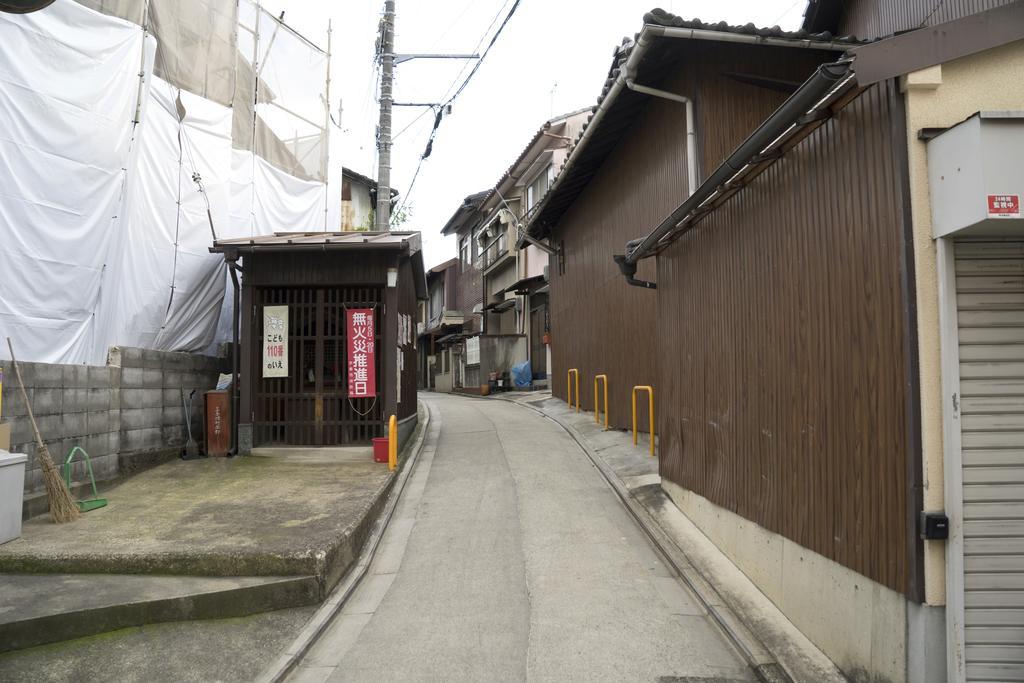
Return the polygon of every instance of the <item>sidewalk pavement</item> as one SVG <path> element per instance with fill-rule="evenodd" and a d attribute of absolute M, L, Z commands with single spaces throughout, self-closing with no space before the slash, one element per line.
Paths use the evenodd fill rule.
<path fill-rule="evenodd" d="M 784 671 L 793 681 L 842 682 L 846 680 L 839 670 L 675 505 L 660 486 L 658 458 L 650 456 L 648 435 L 641 434 L 635 447 L 630 432 L 604 429 L 591 412 L 576 412 L 564 402 L 544 392 L 509 392 L 486 399 L 510 401 L 536 411 L 560 424 L 584 449 L 639 522 L 645 528 L 685 581 L 703 601 L 709 612 L 731 636 L 763 680 L 786 680 L 779 677 Z"/>

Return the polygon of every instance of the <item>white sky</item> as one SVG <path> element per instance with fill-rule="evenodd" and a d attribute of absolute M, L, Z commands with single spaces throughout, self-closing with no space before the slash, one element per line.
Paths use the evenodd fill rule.
<path fill-rule="evenodd" d="M 523 0 L 488 56 L 439 129 L 431 155 L 424 163 L 409 200 L 413 216 L 402 228 L 422 230 L 427 267 L 455 256 L 454 238 L 442 238 L 439 231 L 466 195 L 492 187 L 546 119 L 554 115 L 595 104 L 616 47 L 624 36 L 633 36 L 642 26 L 643 13 L 657 6 L 686 18 L 798 29 L 807 0 L 661 0 L 612 0 Z M 263 0 L 263 7 L 275 14 L 285 9 L 285 22 L 324 47 L 328 18 L 333 24 L 333 45 L 331 97 L 336 118 L 339 97 L 343 108 L 340 130 L 332 127 L 331 175 L 342 165 L 376 178 L 375 130 L 378 111 L 375 95 L 374 45 L 384 0 Z M 513 0 L 397 0 L 396 52 L 471 53 L 497 15 L 504 17 Z M 467 74 L 472 64 L 451 60 L 413 60 L 396 67 L 395 101 L 440 102 L 464 66 Z M 431 111 L 394 139 L 391 184 L 405 196 L 433 123 Z M 424 109 L 395 107 L 394 133 L 404 130 Z"/>

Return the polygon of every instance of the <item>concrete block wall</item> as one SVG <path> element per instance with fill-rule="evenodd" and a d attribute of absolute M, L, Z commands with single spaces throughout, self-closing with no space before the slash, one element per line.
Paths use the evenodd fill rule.
<path fill-rule="evenodd" d="M 113 348 L 108 356 L 108 366 L 121 368 L 120 401 L 120 451 L 125 454 L 167 449 L 179 450 L 187 441 L 185 414 L 182 401 L 182 391 L 187 399 L 191 391 L 195 390 L 191 405 L 192 433 L 197 442 L 201 442 L 203 426 L 203 393 L 215 387 L 220 373 L 229 371 L 230 363 L 227 357 L 213 357 L 194 354 L 156 351 L 134 348 Z"/>
<path fill-rule="evenodd" d="M 88 452 L 97 481 L 114 479 L 131 467 L 132 457 L 179 451 L 186 441 L 185 418 L 180 391 L 196 389 L 192 413 L 194 439 L 202 441 L 202 393 L 216 385 L 218 375 L 230 366 L 229 359 L 182 353 L 161 352 L 134 348 L 116 347 L 110 350 L 107 366 L 64 365 L 18 362 L 39 429 L 54 462 L 60 466 L 73 447 L 80 446 Z M 37 457 L 35 439 L 10 361 L 0 361 L 4 371 L 1 420 L 11 423 L 11 451 L 28 454 L 24 491 L 27 496 L 43 490 L 41 465 Z M 72 474 L 74 483 L 88 481 L 84 464 L 77 458 Z"/>

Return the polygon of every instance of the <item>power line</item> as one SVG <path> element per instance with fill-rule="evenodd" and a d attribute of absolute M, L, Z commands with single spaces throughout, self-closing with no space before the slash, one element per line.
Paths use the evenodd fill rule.
<path fill-rule="evenodd" d="M 479 39 L 472 51 L 475 54 L 479 52 L 480 47 L 484 42 L 491 31 L 494 27 L 510 0 L 505 0 L 492 19 L 490 23 Z M 449 101 L 447 98 L 464 74 L 468 66 L 468 62 L 465 62 L 456 76 L 446 89 L 442 101 Z M 398 133 L 393 136 L 391 140 L 395 139 L 408 130 L 433 109 L 424 109 L 408 124 Z M 444 33 L 446 34 L 465 13 L 473 3 L 471 1 L 463 10 L 457 19 L 451 23 Z M 434 40 L 434 46 L 440 40 Z"/>
<path fill-rule="evenodd" d="M 441 106 L 436 113 L 434 124 L 429 136 L 425 149 L 419 160 L 413 177 L 405 193 L 398 211 L 402 210 L 408 202 L 422 166 L 423 161 L 431 154 L 434 140 L 446 109 L 465 89 L 483 62 L 517 9 L 521 0 L 515 0 L 512 6 L 471 71 L 459 87 Z"/>
<path fill-rule="evenodd" d="M 408 124 L 392 137 L 393 142 L 396 139 L 408 130 L 428 113 L 434 110 L 431 108 L 425 108 Z"/>
<path fill-rule="evenodd" d="M 775 19 L 772 23 L 772 25 L 776 25 L 791 11 L 800 3 L 804 2 L 804 0 L 795 0 L 792 4 Z"/>
<path fill-rule="evenodd" d="M 472 51 L 475 54 L 479 53 L 480 48 L 497 23 L 508 4 L 511 0 L 504 0 L 478 41 Z M 469 62 L 464 62 L 457 75 L 445 90 L 441 100 L 446 101 L 453 90 L 462 78 L 469 66 Z"/>
<path fill-rule="evenodd" d="M 491 40 L 484 52 L 476 62 L 472 70 L 459 88 L 445 103 L 446 105 L 451 103 L 464 90 L 483 62 L 491 49 L 520 4 L 520 0 L 516 0 Z"/>
<path fill-rule="evenodd" d="M 455 19 L 450 22 L 443 32 L 437 35 L 437 36 L 427 49 L 429 51 L 434 49 L 451 31 L 461 20 L 465 15 L 469 9 L 475 5 L 477 0 L 469 0 L 458 14 Z"/>

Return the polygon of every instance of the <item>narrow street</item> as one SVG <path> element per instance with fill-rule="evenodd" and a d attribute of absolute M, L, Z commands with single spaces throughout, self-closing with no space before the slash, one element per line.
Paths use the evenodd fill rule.
<path fill-rule="evenodd" d="M 675 578 L 586 455 L 558 425 L 529 410 L 507 402 L 425 394 L 432 413 L 432 429 L 368 573 L 345 606 L 292 675 L 291 680 L 661 680 L 752 680 L 752 674 L 687 589 Z"/>

